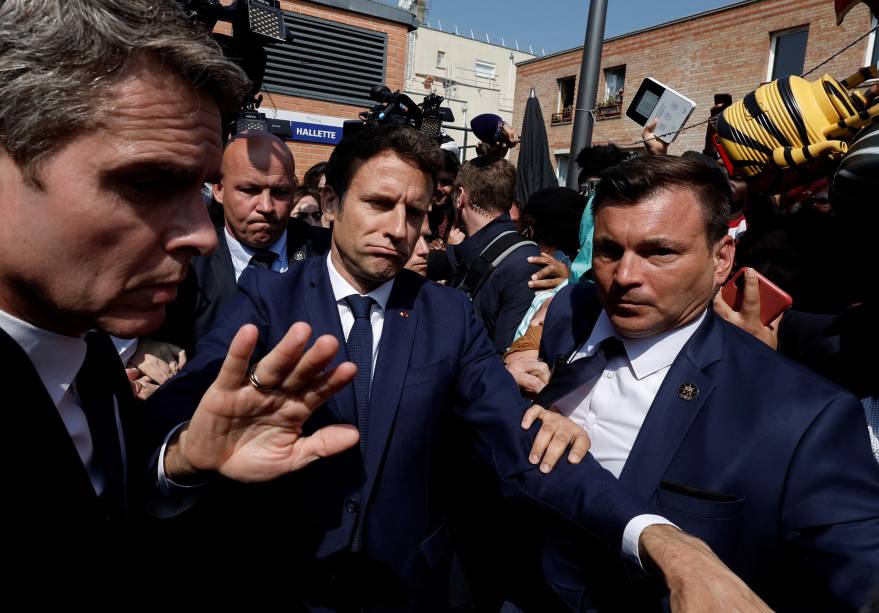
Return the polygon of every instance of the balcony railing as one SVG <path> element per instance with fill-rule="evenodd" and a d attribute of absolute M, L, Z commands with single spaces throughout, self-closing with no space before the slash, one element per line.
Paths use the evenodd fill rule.
<path fill-rule="evenodd" d="M 568 107 L 564 108 L 561 112 L 552 114 L 551 119 L 551 125 L 558 125 L 570 123 L 573 121 L 573 105 Z"/>
<path fill-rule="evenodd" d="M 595 116 L 596 120 L 605 120 L 620 117 L 622 113 L 622 101 L 616 102 L 603 103 L 596 105 Z"/>

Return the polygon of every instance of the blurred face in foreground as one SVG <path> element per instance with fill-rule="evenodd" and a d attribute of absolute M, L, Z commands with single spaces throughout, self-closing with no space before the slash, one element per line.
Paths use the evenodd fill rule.
<path fill-rule="evenodd" d="M 121 337 L 143 336 L 157 328 L 164 318 L 165 305 L 175 299 L 178 284 L 184 279 L 191 256 L 209 253 L 216 245 L 216 236 L 200 195 L 203 182 L 216 180 L 221 164 L 220 114 L 215 103 L 151 61 L 135 61 L 112 90 L 113 111 L 102 118 L 103 126 L 73 137 L 37 169 L 38 185 L 29 182 L 5 150 L 0 147 L 0 278 L 0 308 L 43 329 L 74 336 L 96 327 Z"/>
<path fill-rule="evenodd" d="M 726 280 L 733 263 L 734 243 L 728 235 L 709 248 L 702 208 L 693 191 L 676 188 L 657 192 L 634 204 L 608 202 L 595 216 L 593 268 L 600 300 L 617 332 L 625 337 L 638 338 L 648 337 L 683 326 L 702 314 L 712 299 L 716 290 Z"/>

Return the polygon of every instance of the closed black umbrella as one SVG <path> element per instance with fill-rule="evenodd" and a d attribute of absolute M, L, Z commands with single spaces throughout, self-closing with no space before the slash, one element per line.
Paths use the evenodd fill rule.
<path fill-rule="evenodd" d="M 520 149 L 517 166 L 517 198 L 520 208 L 524 207 L 532 193 L 544 188 L 558 186 L 558 182 L 555 175 L 550 158 L 546 129 L 539 101 L 532 90 L 531 95 L 527 101 L 521 135 Z"/>

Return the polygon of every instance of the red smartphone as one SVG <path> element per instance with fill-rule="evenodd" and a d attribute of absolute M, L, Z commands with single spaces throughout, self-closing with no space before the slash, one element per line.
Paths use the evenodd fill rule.
<path fill-rule="evenodd" d="M 760 298 L 760 319 L 763 325 L 768 325 L 791 306 L 793 301 L 790 295 L 756 271 Z M 721 287 L 721 297 L 735 311 L 740 312 L 743 300 L 745 276 L 743 267 Z"/>

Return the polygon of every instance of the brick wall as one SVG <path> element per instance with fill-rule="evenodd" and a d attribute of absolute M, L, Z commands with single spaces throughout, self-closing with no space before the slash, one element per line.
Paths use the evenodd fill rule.
<path fill-rule="evenodd" d="M 804 70 L 810 69 L 869 30 L 870 16 L 867 6 L 860 4 L 850 12 L 842 26 L 837 26 L 831 2 L 824 0 L 763 0 L 608 41 L 603 46 L 598 98 L 604 98 L 604 69 L 626 66 L 623 112 L 627 109 L 642 80 L 650 76 L 679 91 L 696 102 L 697 106 L 687 125 L 707 119 L 714 93 L 730 93 L 735 102 L 766 80 L 772 32 L 807 25 L 809 29 Z M 520 130 L 528 95 L 533 85 L 540 101 L 546 124 L 551 153 L 570 148 L 572 123 L 550 126 L 551 114 L 557 112 L 558 79 L 578 75 L 582 50 L 572 51 L 518 66 L 514 114 L 515 128 Z M 639 141 L 642 128 L 624 115 L 618 118 L 596 121 L 593 131 L 593 144 L 602 144 L 611 141 L 621 146 L 629 146 Z M 856 71 L 864 63 L 868 41 L 864 39 L 807 78 L 814 79 L 825 73 L 840 79 Z M 701 151 L 704 145 L 705 127 L 699 126 L 680 134 L 670 149 L 670 153 L 679 154 L 689 149 Z"/>
<path fill-rule="evenodd" d="M 408 28 L 402 24 L 302 0 L 282 0 L 280 7 L 284 10 L 334 21 L 375 31 L 387 33 L 386 85 L 393 90 L 404 88 L 404 76 Z M 273 107 L 278 109 L 311 113 L 350 119 L 354 119 L 363 108 L 355 106 L 266 92 L 263 92 L 263 107 Z M 333 148 L 329 145 L 288 141 L 288 145 L 294 153 L 297 167 L 297 175 L 301 178 L 307 169 L 316 163 L 328 160 Z"/>

